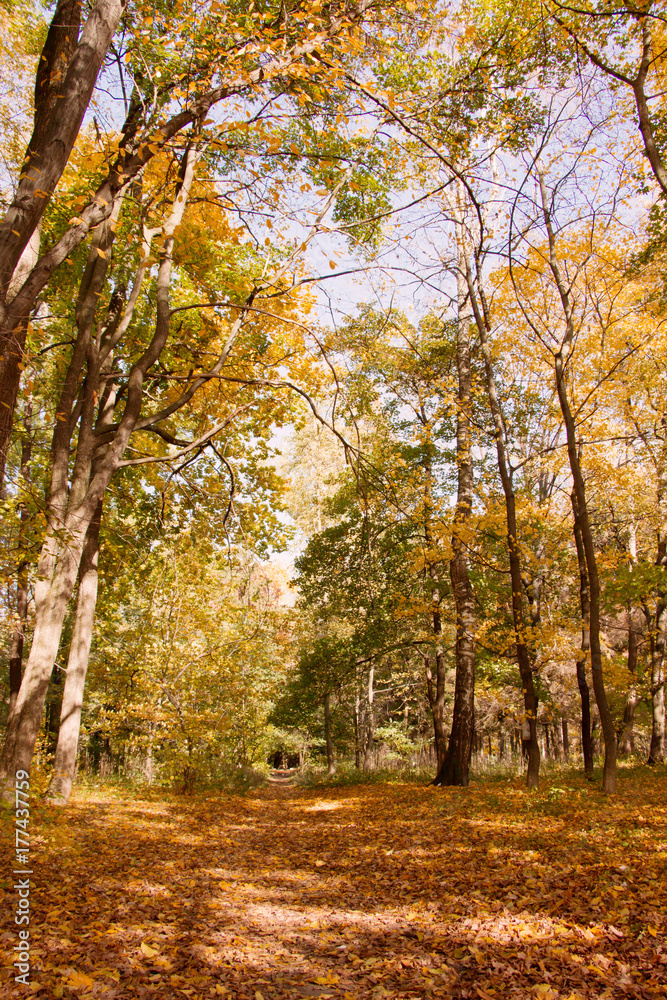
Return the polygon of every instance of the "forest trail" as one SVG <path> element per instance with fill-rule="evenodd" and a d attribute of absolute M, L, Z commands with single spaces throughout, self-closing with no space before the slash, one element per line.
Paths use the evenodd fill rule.
<path fill-rule="evenodd" d="M 269 774 L 268 779 L 269 784 L 275 787 L 286 787 L 291 785 L 298 771 L 297 767 L 290 769 L 272 769 Z"/>
<path fill-rule="evenodd" d="M 401 785 L 369 785 L 322 789 L 266 786 L 244 797 L 120 799 L 119 793 L 79 795 L 66 811 L 38 807 L 33 825 L 34 886 L 31 891 L 33 953 L 32 994 L 41 998 L 229 998 L 243 1000 L 284 1000 L 301 997 L 364 998 L 577 998 L 664 997 L 667 993 L 667 969 L 664 868 L 667 851 L 667 809 L 649 802 L 667 803 L 667 779 L 644 771 L 622 773 L 620 796 L 611 802 L 577 777 L 530 796 L 517 782 L 447 790 Z M 12 884 L 5 875 L 3 946 L 8 963 L 14 941 Z M 2 996 L 26 996 L 10 986 L 6 969 Z"/>

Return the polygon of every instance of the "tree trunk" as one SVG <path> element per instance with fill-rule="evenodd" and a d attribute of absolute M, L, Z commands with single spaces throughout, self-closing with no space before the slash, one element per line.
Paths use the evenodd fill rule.
<path fill-rule="evenodd" d="M 628 627 L 628 649 L 627 666 L 631 678 L 626 697 L 623 721 L 619 743 L 619 755 L 626 756 L 634 752 L 634 723 L 637 701 L 636 675 L 640 637 L 638 629 L 633 625 L 631 612 L 629 608 L 627 613 Z"/>
<path fill-rule="evenodd" d="M 331 692 L 327 691 L 324 697 L 324 717 L 327 765 L 327 776 L 332 777 L 335 773 L 335 765 L 333 741 L 332 736 L 331 713 Z"/>
<path fill-rule="evenodd" d="M 565 762 L 569 761 L 570 751 L 568 724 L 568 720 L 564 717 L 562 719 L 562 736 L 563 754 Z"/>
<path fill-rule="evenodd" d="M 57 663 L 53 667 L 47 695 L 45 719 L 45 734 L 46 742 L 45 749 L 48 757 L 54 755 L 58 737 L 62 698 L 63 674 L 61 669 Z"/>
<path fill-rule="evenodd" d="M 605 690 L 600 639 L 600 589 L 597 563 L 588 513 L 584 481 L 582 476 L 576 442 L 576 428 L 567 397 L 562 360 L 556 359 L 557 381 L 560 402 L 567 433 L 570 464 L 574 482 L 573 496 L 574 520 L 578 526 L 585 559 L 585 566 L 587 573 L 589 604 L 589 636 L 591 668 L 594 692 L 604 739 L 605 753 L 602 789 L 607 794 L 613 794 L 616 789 L 616 766 L 617 744 L 616 734 Z"/>
<path fill-rule="evenodd" d="M 437 767 L 438 771 L 444 762 L 447 748 L 447 736 L 444 717 L 446 670 L 446 663 L 442 645 L 441 593 L 439 586 L 439 571 L 432 563 L 430 553 L 434 545 L 431 525 L 433 502 L 432 433 L 428 421 L 424 418 L 422 422 L 422 433 L 425 439 L 423 464 L 424 470 L 424 539 L 428 555 L 424 565 L 428 576 L 427 585 L 431 587 L 432 614 L 432 625 L 435 638 L 435 678 L 433 670 L 433 657 L 425 656 L 424 661 L 427 684 L 427 694 L 433 720 Z"/>
<path fill-rule="evenodd" d="M 477 296 L 472 273 L 469 256 L 465 255 L 466 281 L 482 349 L 485 366 L 487 393 L 494 425 L 498 467 L 505 500 L 507 531 L 507 542 L 510 571 L 511 599 L 516 654 L 524 698 L 524 713 L 529 726 L 529 735 L 523 746 L 528 762 L 526 781 L 529 788 L 537 787 L 539 782 L 540 755 L 536 721 L 537 717 L 538 700 L 535 690 L 532 666 L 527 643 L 523 611 L 523 590 L 521 557 L 519 548 L 515 497 L 512 474 L 507 445 L 507 434 L 504 416 L 496 385 L 487 333 L 490 328 L 490 318 L 483 293 Z"/>
<path fill-rule="evenodd" d="M 438 652 L 435 657 L 436 671 L 434 680 L 432 668 L 433 660 L 429 657 L 424 657 L 427 682 L 427 692 L 433 720 L 435 744 L 438 771 L 443 764 L 447 749 L 447 735 L 445 725 L 445 715 L 444 711 L 445 701 L 446 662 L 443 652 Z"/>
<path fill-rule="evenodd" d="M 556 241 L 552 224 L 551 211 L 544 176 L 540 173 L 539 178 L 543 215 L 549 243 L 549 264 L 560 296 L 565 322 L 565 335 L 559 349 L 554 356 L 556 387 L 566 433 L 568 458 L 573 481 L 574 519 L 578 524 L 584 551 L 588 581 L 590 653 L 593 686 L 604 738 L 605 752 L 602 789 L 607 795 L 616 792 L 616 764 L 617 746 L 616 733 L 605 690 L 600 639 L 600 583 L 592 530 L 590 524 L 585 484 L 579 456 L 576 425 L 567 391 L 567 363 L 573 348 L 575 333 L 574 319 L 569 288 L 562 276 L 556 250 Z"/>
<path fill-rule="evenodd" d="M 655 627 L 650 639 L 651 665 L 652 726 L 651 740 L 647 764 L 663 763 L 665 752 L 665 703 L 664 680 L 665 642 L 665 618 L 666 612 L 663 602 L 659 598 L 659 605 L 656 613 Z"/>
<path fill-rule="evenodd" d="M 55 805 L 64 805 L 68 802 L 75 773 L 84 687 L 91 644 L 97 597 L 99 536 L 102 512 L 102 502 L 100 502 L 89 527 L 84 546 L 79 574 L 80 578 L 76 612 L 63 694 L 59 732 L 54 765 L 54 772 L 46 796 L 46 801 Z"/>
<path fill-rule="evenodd" d="M 463 234 L 459 232 L 459 248 L 458 315 L 456 346 L 456 361 L 458 385 L 457 424 L 457 457 L 458 479 L 457 501 L 452 532 L 452 558 L 450 562 L 450 572 L 456 612 L 456 669 L 453 717 L 447 753 L 434 781 L 435 785 L 468 785 L 474 724 L 475 649 L 475 618 L 474 597 L 468 571 L 467 536 L 472 515 L 473 492 L 472 435 L 471 430 L 472 382 L 470 346 L 470 315 L 466 313 L 467 291 L 463 258 Z"/>
<path fill-rule="evenodd" d="M 17 769 L 29 771 L 35 744 L 39 731 L 49 682 L 58 651 L 64 621 L 79 565 L 83 539 L 72 534 L 56 566 L 51 580 L 38 579 L 35 589 L 36 609 L 35 626 L 30 654 L 14 711 L 9 721 L 0 764 L 0 781 L 3 798 L 8 799 L 13 794 L 14 776 Z"/>
<path fill-rule="evenodd" d="M 78 359 L 83 344 L 89 367 L 81 387 L 81 406 L 69 407 L 55 423 L 52 442 L 53 466 L 48 510 L 51 525 L 41 549 L 35 588 L 36 616 L 32 647 L 14 712 L 8 726 L 0 763 L 0 798 L 13 802 L 14 775 L 17 769 L 29 770 L 41 719 L 50 675 L 57 656 L 64 620 L 76 580 L 87 530 L 114 472 L 119 468 L 131 435 L 137 427 L 143 400 L 146 374 L 159 357 L 169 338 L 170 310 L 169 286 L 172 272 L 174 233 L 183 216 L 199 153 L 189 145 L 183 155 L 180 185 L 163 228 L 164 241 L 160 250 L 157 277 L 155 329 L 149 343 L 128 374 L 123 412 L 111 439 L 99 456 L 99 441 L 95 433 L 95 418 L 101 374 L 99 359 L 100 344 L 91 340 L 95 311 L 88 293 L 95 289 L 96 271 L 89 258 L 89 288 L 80 298 L 77 309 L 78 334 L 68 372 L 73 385 L 80 370 Z M 112 226 L 105 226 L 94 236 L 91 259 L 99 258 L 94 246 L 96 239 L 111 238 Z M 68 477 L 68 462 L 72 438 L 77 425 L 76 459 Z M 66 380 L 60 397 L 75 402 L 77 397 Z M 67 421 L 67 435 L 61 435 L 62 421 Z M 229 353 L 234 340 L 228 339 L 225 351 Z M 100 338 L 105 331 L 97 327 Z"/>
<path fill-rule="evenodd" d="M 22 664 L 28 604 L 28 559 L 22 558 L 18 564 L 17 575 L 16 625 L 12 632 L 9 663 L 9 693 L 8 722 L 14 711 L 22 679 Z M 32 446 L 31 425 L 31 406 L 28 400 L 24 420 L 25 433 L 22 438 L 20 480 L 24 485 L 29 479 Z M 24 551 L 27 544 L 27 532 L 30 516 L 24 502 L 21 507 L 19 541 L 19 550 Z"/>
<path fill-rule="evenodd" d="M 355 749 L 355 766 L 359 771 L 361 768 L 362 755 L 361 752 L 361 731 L 362 727 L 361 710 L 361 700 L 358 690 L 355 698 L 354 719 Z"/>
<path fill-rule="evenodd" d="M 79 38 L 80 4 L 77 0 L 60 0 L 56 8 L 41 55 L 36 78 L 34 126 L 14 198 L 0 223 L 0 484 L 4 475 L 4 465 L 22 367 L 27 323 L 36 294 L 23 295 L 15 278 L 19 265 L 37 232 L 45 209 L 63 173 L 76 140 L 102 64 L 124 9 L 124 4 L 118 0 L 99 0 L 93 5 Z M 27 279 L 35 263 L 35 259 L 22 277 Z"/>
<path fill-rule="evenodd" d="M 590 646 L 588 577 L 583 542 L 578 520 L 576 514 L 576 498 L 572 492 L 571 499 L 574 515 L 574 536 L 577 553 L 580 582 L 580 611 L 582 624 L 581 633 L 581 656 L 576 662 L 577 685 L 580 693 L 581 707 L 581 740 L 585 775 L 590 778 L 593 771 L 593 754 L 591 730 L 590 695 L 586 677 L 586 667 Z"/>
<path fill-rule="evenodd" d="M 366 703 L 363 757 L 363 767 L 364 771 L 371 771 L 373 768 L 373 748 L 375 724 L 374 707 L 374 665 L 370 664 L 366 694 Z"/>

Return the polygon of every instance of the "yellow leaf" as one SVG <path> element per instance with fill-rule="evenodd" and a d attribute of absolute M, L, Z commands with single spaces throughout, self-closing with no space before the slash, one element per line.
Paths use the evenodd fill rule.
<path fill-rule="evenodd" d="M 330 260 L 329 263 L 330 268 L 332 269 L 336 269 L 337 265 L 335 262 Z"/>
<path fill-rule="evenodd" d="M 107 253 L 99 248 L 97 248 L 97 252 L 100 258 L 107 259 Z"/>
<path fill-rule="evenodd" d="M 320 859 L 316 860 L 315 864 L 317 867 L 321 867 L 325 865 L 325 862 L 322 860 L 318 860 Z"/>
<path fill-rule="evenodd" d="M 297 145 L 293 143 L 291 144 L 290 145 L 290 151 L 296 155 L 300 155 L 300 151 Z"/>
<path fill-rule="evenodd" d="M 89 976 L 73 969 L 69 974 L 69 978 L 67 984 L 71 989 L 86 989 L 92 987 L 94 984 L 94 980 Z"/>
<path fill-rule="evenodd" d="M 648 926 L 648 930 L 650 934 L 654 937 L 656 937 L 658 932 L 657 933 L 657 929 L 651 926 Z"/>
<path fill-rule="evenodd" d="M 158 951 L 150 946 L 144 942 L 142 942 L 140 948 L 143 954 L 147 957 L 152 957 L 158 954 Z"/>

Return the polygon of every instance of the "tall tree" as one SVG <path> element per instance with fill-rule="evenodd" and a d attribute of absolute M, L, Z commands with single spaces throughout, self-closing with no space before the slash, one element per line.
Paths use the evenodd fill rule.
<path fill-rule="evenodd" d="M 474 730 L 475 646 L 475 602 L 469 571 L 468 548 L 473 506 L 472 414 L 473 394 L 471 352 L 471 335 L 472 317 L 465 265 L 465 233 L 461 222 L 457 222 L 457 245 L 458 251 L 456 357 L 457 383 L 456 437 L 457 497 L 452 529 L 452 557 L 450 563 L 450 575 L 456 610 L 456 674 L 452 725 L 446 756 L 434 780 L 435 785 L 468 785 Z"/>

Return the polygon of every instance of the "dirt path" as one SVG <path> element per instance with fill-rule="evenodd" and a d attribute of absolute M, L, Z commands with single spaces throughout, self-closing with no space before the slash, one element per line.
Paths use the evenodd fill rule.
<path fill-rule="evenodd" d="M 297 767 L 290 769 L 272 769 L 269 774 L 268 779 L 269 784 L 284 787 L 292 784 L 298 771 Z"/>
<path fill-rule="evenodd" d="M 568 803 L 513 788 L 447 791 L 406 786 L 379 786 L 313 791 L 272 785 L 244 798 L 124 802 L 101 796 L 76 801 L 66 812 L 44 811 L 34 829 L 34 886 L 31 891 L 33 948 L 32 995 L 48 1000 L 72 996 L 121 1000 L 225 997 L 270 1000 L 305 997 L 378 998 L 577 998 L 666 997 L 664 885 L 657 877 L 667 855 L 664 807 L 649 812 L 641 790 L 626 788 L 605 820 L 603 799 L 583 785 L 568 792 Z M 12 883 L 5 881 L 3 949 L 8 957 L 16 940 Z M 0 996 L 27 995 L 14 990 L 7 970 Z"/>

